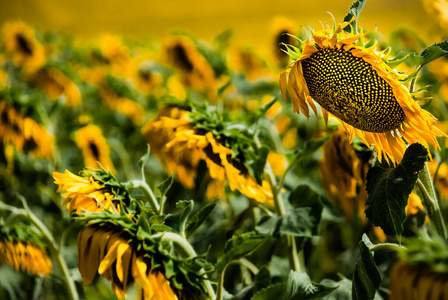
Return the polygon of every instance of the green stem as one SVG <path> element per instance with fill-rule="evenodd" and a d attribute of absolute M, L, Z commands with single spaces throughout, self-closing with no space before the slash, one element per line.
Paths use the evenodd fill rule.
<path fill-rule="evenodd" d="M 382 244 L 377 244 L 369 247 L 370 252 L 371 251 L 382 250 L 388 250 L 397 251 L 402 249 L 406 249 L 406 248 L 397 244 L 391 243 L 380 243 Z"/>
<path fill-rule="evenodd" d="M 73 278 L 70 275 L 69 270 L 60 252 L 57 244 L 55 240 L 52 235 L 47 228 L 30 210 L 22 196 L 18 195 L 24 206 L 24 209 L 19 209 L 15 207 L 0 203 L 0 208 L 10 210 L 13 214 L 17 215 L 21 215 L 28 218 L 41 232 L 47 241 L 47 245 L 52 256 L 55 261 L 57 266 L 63 277 L 64 282 L 65 282 L 69 298 L 69 299 L 74 300 L 78 300 L 79 298 Z"/>
<path fill-rule="evenodd" d="M 420 191 L 423 198 L 422 200 L 424 205 L 428 212 L 428 216 L 434 224 L 439 235 L 447 240 L 447 233 L 445 223 L 443 217 L 435 191 L 430 175 L 429 170 L 426 163 L 424 168 L 419 174 L 419 179 L 417 179 L 417 187 Z"/>
<path fill-rule="evenodd" d="M 218 282 L 217 291 L 216 300 L 222 300 L 223 292 L 224 277 L 225 271 L 227 267 L 227 264 L 219 274 L 218 277 Z"/>
<path fill-rule="evenodd" d="M 277 190 L 281 190 L 284 184 L 285 179 L 287 174 L 295 165 L 296 164 L 300 161 L 301 157 L 302 156 L 296 156 L 294 159 L 288 166 L 285 170 L 281 178 L 280 179 L 279 183 L 277 187 Z"/>
<path fill-rule="evenodd" d="M 283 216 L 285 212 L 285 207 L 283 201 L 276 184 L 275 180 L 275 176 L 269 163 L 266 164 L 267 173 L 266 171 L 267 176 L 267 180 L 270 185 L 272 191 L 274 202 L 275 210 L 278 216 Z M 301 271 L 301 263 L 298 255 L 296 242 L 294 236 L 285 236 L 284 238 L 288 247 L 290 267 L 295 271 Z"/>
<path fill-rule="evenodd" d="M 170 232 L 165 232 L 159 233 L 151 236 L 155 238 L 161 237 L 160 244 L 168 243 L 172 243 L 181 256 L 185 258 L 193 258 L 197 256 L 197 255 L 194 249 L 191 245 L 185 238 L 180 235 L 176 233 Z M 204 282 L 210 299 L 215 299 L 215 293 L 213 289 L 209 280 L 208 280 L 206 275 L 204 275 Z"/>
<path fill-rule="evenodd" d="M 157 199 L 152 190 L 146 182 L 142 180 L 132 180 L 128 182 L 127 182 L 126 186 L 129 186 L 133 188 L 139 188 L 144 192 L 147 197 L 144 199 L 149 201 L 148 202 L 155 213 L 159 214 L 161 213 Z"/>

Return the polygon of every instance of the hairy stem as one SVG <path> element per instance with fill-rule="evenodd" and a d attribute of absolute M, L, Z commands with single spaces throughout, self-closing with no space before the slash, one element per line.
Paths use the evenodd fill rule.
<path fill-rule="evenodd" d="M 142 180 L 131 180 L 125 185 L 128 187 L 135 188 L 139 188 L 144 192 L 146 197 L 144 198 L 150 205 L 153 210 L 156 214 L 160 214 L 161 213 L 157 199 L 152 190 L 146 182 Z"/>
<path fill-rule="evenodd" d="M 447 233 L 445 223 L 443 217 L 435 191 L 430 175 L 429 170 L 426 163 L 424 168 L 419 174 L 419 179 L 417 179 L 417 187 L 420 191 L 423 198 L 422 200 L 424 205 L 428 212 L 428 216 L 435 226 L 439 235 L 445 239 L 447 239 Z"/>

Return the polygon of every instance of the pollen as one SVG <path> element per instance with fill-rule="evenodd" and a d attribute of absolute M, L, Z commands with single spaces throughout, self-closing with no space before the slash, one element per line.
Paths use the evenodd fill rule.
<path fill-rule="evenodd" d="M 373 68 L 370 64 L 359 57 L 354 56 L 351 51 L 334 48 L 324 48 L 312 54 L 309 58 L 302 61 L 303 75 L 309 90 L 310 96 L 326 110 L 348 124 L 364 131 L 379 133 L 391 131 L 399 127 L 405 118 L 404 112 L 394 95 L 392 88 Z"/>

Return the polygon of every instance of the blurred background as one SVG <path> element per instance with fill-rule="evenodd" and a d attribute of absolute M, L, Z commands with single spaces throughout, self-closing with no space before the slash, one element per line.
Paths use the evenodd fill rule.
<path fill-rule="evenodd" d="M 320 27 L 319 20 L 331 23 L 331 17 L 325 12 L 330 11 L 335 17 L 337 21 L 341 21 L 353 1 L 349 0 L 294 1 L 280 0 L 274 2 L 270 0 L 245 1 L 241 0 L 216 1 L 198 0 L 179 0 L 159 1 L 137 0 L 128 1 L 116 0 L 79 0 L 75 1 L 59 0 L 2 0 L 0 15 L 0 22 L 19 19 L 44 30 L 56 30 L 79 37 L 93 38 L 102 33 L 107 33 L 159 40 L 173 30 L 181 28 L 198 38 L 208 40 L 227 29 L 233 28 L 232 45 L 250 45 L 261 48 L 259 51 L 265 52 L 271 49 L 269 31 L 273 19 L 278 16 L 283 16 L 295 22 L 297 26 L 307 26 Z M 436 40 L 433 33 L 435 27 L 436 19 L 419 0 L 368 0 L 361 16 L 360 25 L 372 31 L 377 23 L 379 31 L 387 37 L 391 30 L 401 28 L 411 28 L 430 43 Z"/>

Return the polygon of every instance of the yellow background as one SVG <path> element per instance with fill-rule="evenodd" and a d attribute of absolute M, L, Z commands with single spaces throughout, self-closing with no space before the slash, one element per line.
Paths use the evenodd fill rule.
<path fill-rule="evenodd" d="M 331 11 L 338 22 L 342 20 L 353 0 L 322 0 L 318 1 L 310 0 L 305 1 L 301 0 L 259 0 L 255 1 L 243 0 L 214 1 L 210 0 L 164 0 L 160 1 L 140 0 L 20 0 L 0 0 L 0 23 L 9 20 L 21 19 L 40 28 L 60 31 L 78 36 L 93 38 L 101 33 L 111 33 L 134 37 L 151 37 L 158 40 L 174 29 L 185 29 L 196 37 L 209 40 L 217 34 L 228 28 L 234 28 L 232 43 L 252 45 L 265 49 L 269 44 L 269 26 L 274 16 L 285 16 L 300 25 L 320 26 L 319 20 L 331 22 L 331 18 L 326 12 Z M 418 0 L 368 0 L 360 19 L 361 26 L 371 31 L 377 23 L 379 31 L 387 35 L 390 30 L 402 27 L 415 29 L 425 37 L 430 37 L 434 19 L 426 12 Z"/>

